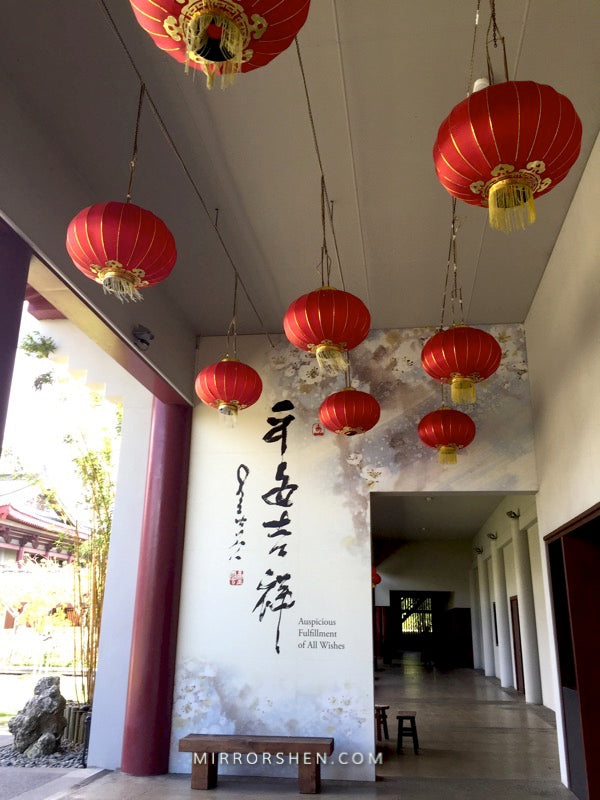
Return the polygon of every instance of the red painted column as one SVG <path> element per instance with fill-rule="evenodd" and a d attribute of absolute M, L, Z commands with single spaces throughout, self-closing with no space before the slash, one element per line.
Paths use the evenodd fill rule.
<path fill-rule="evenodd" d="M 183 551 L 192 410 L 190 406 L 166 404 L 155 398 L 153 405 L 139 564 L 138 571 L 121 767 L 123 772 L 138 776 L 159 775 L 168 771 L 172 702 Z"/>
<path fill-rule="evenodd" d="M 29 248 L 12 230 L 4 221 L 0 218 L 0 385 L 0 453 L 2 444 L 8 406 L 15 357 L 18 344 L 19 331 L 27 280 L 31 252 Z"/>

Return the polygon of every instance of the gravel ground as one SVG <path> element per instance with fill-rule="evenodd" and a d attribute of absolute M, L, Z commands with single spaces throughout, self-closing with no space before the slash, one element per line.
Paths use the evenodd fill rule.
<path fill-rule="evenodd" d="M 0 747 L 0 767 L 6 767 L 10 766 L 19 767 L 45 767 L 68 768 L 78 768 L 82 767 L 83 745 L 79 745 L 63 743 L 60 750 L 50 755 L 40 756 L 36 758 L 30 758 L 20 753 L 11 745 Z"/>

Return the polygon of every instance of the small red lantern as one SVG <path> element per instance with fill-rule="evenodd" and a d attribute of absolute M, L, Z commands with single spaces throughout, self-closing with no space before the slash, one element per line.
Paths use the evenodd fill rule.
<path fill-rule="evenodd" d="M 433 152 L 438 179 L 450 194 L 470 204 L 488 206 L 491 227 L 507 232 L 535 222 L 534 195 L 539 196 L 546 193 L 564 179 L 579 155 L 582 133 L 581 122 L 570 100 L 549 86 L 529 81 L 507 81 L 475 92 L 456 106 L 440 126 Z"/>
<path fill-rule="evenodd" d="M 375 426 L 380 416 L 380 408 L 378 403 L 370 394 L 348 387 L 343 390 L 329 396 L 322 404 L 319 411 L 319 418 L 323 426 L 335 433 L 350 436 L 366 432 Z"/>
<path fill-rule="evenodd" d="M 494 337 L 482 330 L 463 325 L 459 325 L 446 330 L 440 331 L 427 341 L 422 350 L 421 358 L 423 369 L 433 378 L 443 383 L 449 383 L 451 387 L 451 400 L 456 403 L 474 403 L 476 399 L 475 384 L 490 377 L 497 369 L 500 363 L 502 354 L 500 346 Z"/>
<path fill-rule="evenodd" d="M 221 76 L 222 85 L 232 82 L 238 72 L 246 72 L 265 65 L 282 52 L 290 45 L 305 22 L 308 14 L 310 0 L 288 0 L 276 2 L 268 0 L 130 0 L 137 21 L 151 37 L 156 45 L 175 59 L 205 73 L 208 86 L 212 86 L 215 76 Z"/>
<path fill-rule="evenodd" d="M 238 411 L 246 408 L 256 403 L 262 393 L 262 381 L 257 372 L 251 367 L 233 358 L 225 357 L 220 361 L 210 365 L 201 370 L 195 381 L 195 391 L 202 402 L 211 407 L 216 409 L 223 415 L 235 417 Z"/>
<path fill-rule="evenodd" d="M 382 579 L 381 577 L 377 572 L 374 566 L 372 566 L 372 588 L 373 588 L 380 583 L 381 583 Z"/>
<path fill-rule="evenodd" d="M 109 202 L 90 206 L 79 212 L 67 227 L 66 248 L 76 267 L 88 277 L 103 285 L 105 292 L 114 294 L 121 300 L 142 300 L 139 290 L 160 282 L 169 275 L 175 263 L 177 255 L 174 237 L 164 223 L 151 212 L 131 203 Z"/>
<path fill-rule="evenodd" d="M 443 464 L 455 464 L 457 460 L 457 451 L 467 446 L 473 441 L 476 430 L 473 420 L 466 414 L 457 410 L 442 406 L 441 408 L 428 414 L 418 424 L 418 435 L 424 444 L 438 450 L 438 461 Z"/>
<path fill-rule="evenodd" d="M 347 292 L 326 286 L 302 296 L 290 304 L 283 321 L 285 335 L 292 344 L 301 349 L 315 354 L 320 366 L 330 373 L 335 373 L 346 369 L 343 352 L 354 348 L 367 337 L 370 327 L 370 314 L 364 303 L 357 297 Z"/>

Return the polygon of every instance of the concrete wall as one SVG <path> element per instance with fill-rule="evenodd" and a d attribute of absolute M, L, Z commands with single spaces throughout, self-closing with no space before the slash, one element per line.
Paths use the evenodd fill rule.
<path fill-rule="evenodd" d="M 600 136 L 596 142 L 525 323 L 531 380 L 536 457 L 540 486 L 537 500 L 540 544 L 544 536 L 600 501 L 600 461 L 597 456 L 600 445 L 600 416 L 597 411 L 600 388 L 600 227 L 597 223 L 600 204 Z M 544 556 L 540 562 L 545 597 L 549 596 L 547 564 Z M 556 659 L 551 651 L 552 685 L 558 686 Z M 562 775 L 567 780 L 563 741 L 559 734 Z M 548 625 L 552 631 L 552 622 L 548 608 Z M 557 706 L 559 729 L 563 723 Z"/>
<path fill-rule="evenodd" d="M 470 607 L 469 578 L 469 570 L 472 558 L 472 547 L 470 541 L 458 540 L 426 540 L 419 542 L 406 542 L 393 554 L 376 568 L 383 581 L 375 589 L 375 597 L 376 605 L 390 605 L 390 590 L 422 590 L 451 592 L 449 607 Z"/>

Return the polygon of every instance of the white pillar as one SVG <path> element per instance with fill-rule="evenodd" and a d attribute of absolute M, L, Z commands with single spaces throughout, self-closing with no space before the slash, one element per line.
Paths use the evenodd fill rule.
<path fill-rule="evenodd" d="M 145 472 L 147 460 L 152 401 L 152 395 L 140 385 L 124 396 L 121 443 L 103 609 L 88 761 L 88 765 L 114 770 L 120 768 L 126 698 L 128 683 L 133 616 L 145 489 Z"/>
<path fill-rule="evenodd" d="M 481 616 L 483 661 L 484 671 L 486 676 L 495 676 L 495 670 L 492 631 L 491 606 L 490 602 L 489 583 L 487 568 L 487 564 L 481 553 L 477 556 L 478 568 L 479 592 Z"/>
<path fill-rule="evenodd" d="M 514 687 L 514 681 L 512 665 L 511 642 L 508 614 L 508 603 L 506 585 L 504 558 L 502 551 L 498 547 L 497 542 L 494 538 L 491 543 L 491 555 L 494 586 L 494 599 L 496 611 L 496 622 L 498 638 L 499 672 L 499 678 L 502 687 Z M 493 535 L 490 535 L 491 540 Z"/>
<path fill-rule="evenodd" d="M 471 569 L 469 573 L 470 603 L 471 601 L 471 624 L 473 652 L 473 663 L 475 669 L 483 669 L 483 664 L 482 642 L 481 631 L 481 618 L 479 598 L 479 592 L 477 582 L 477 573 L 475 569 Z"/>
<path fill-rule="evenodd" d="M 514 553 L 522 653 L 525 694 L 525 698 L 528 703 L 542 704 L 542 693 L 533 590 L 529 551 L 528 534 L 526 530 L 521 531 L 519 525 L 519 517 L 510 519 L 511 531 Z"/>

